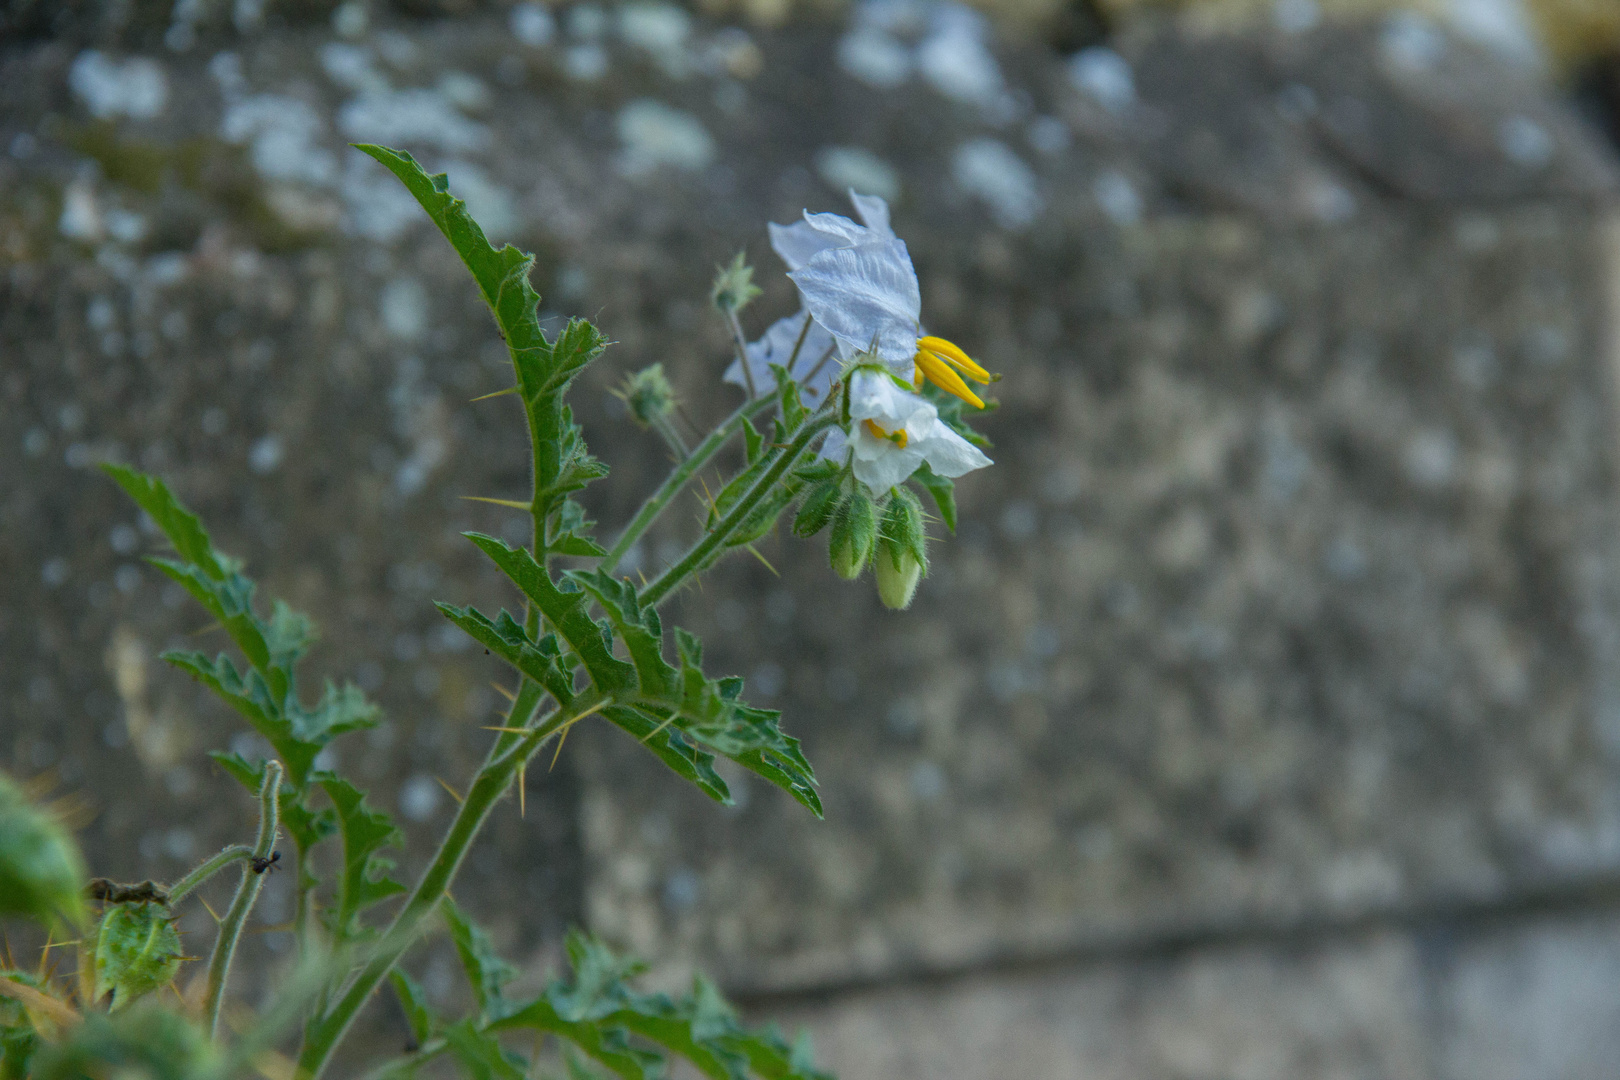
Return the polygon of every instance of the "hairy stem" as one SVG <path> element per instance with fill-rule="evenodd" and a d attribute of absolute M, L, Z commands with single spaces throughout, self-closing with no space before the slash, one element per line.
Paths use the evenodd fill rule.
<path fill-rule="evenodd" d="M 768 397 L 748 400 L 693 449 L 646 501 L 603 559 L 600 569 L 612 575 L 625 555 L 675 497 L 733 436 L 741 429 L 742 423 L 765 409 L 775 399 Z"/>
<path fill-rule="evenodd" d="M 736 354 L 746 386 L 746 390 L 750 399 L 756 399 L 759 395 L 747 356 L 747 341 L 735 309 L 727 307 L 725 313 L 728 325 L 732 332 Z"/>
<path fill-rule="evenodd" d="M 187 874 L 168 890 L 168 901 L 171 906 L 177 903 L 197 887 L 233 862 L 249 860 L 254 857 L 254 849 L 246 845 L 238 844 L 229 846 L 205 861 Z"/>
<path fill-rule="evenodd" d="M 245 922 L 263 884 L 263 872 L 251 865 L 244 868 L 240 884 L 226 915 L 220 924 L 219 932 L 209 964 L 205 1002 L 205 1012 L 210 1038 L 216 1034 L 220 1009 L 230 966 Z M 254 860 L 269 859 L 278 833 L 278 799 L 283 770 L 280 761 L 272 760 L 266 762 L 265 774 L 260 793 L 260 826 L 257 841 L 249 857 Z"/>
<path fill-rule="evenodd" d="M 359 1011 L 404 952 L 417 940 L 422 923 L 437 907 L 459 869 L 464 856 L 496 803 L 508 790 L 517 771 L 552 736 L 568 724 L 599 708 L 606 700 L 598 694 L 582 694 L 565 709 L 556 710 L 531 727 L 526 723 L 543 695 L 531 694 L 530 714 L 519 717 L 514 709 L 511 726 L 528 728 L 523 734 L 503 733 L 492 746 L 489 756 L 473 781 L 440 848 L 367 961 L 333 1005 L 309 1024 L 298 1063 L 300 1080 L 316 1080 Z"/>
<path fill-rule="evenodd" d="M 836 421 L 831 413 L 819 414 L 804 424 L 787 447 L 771 451 L 777 458 L 705 537 L 690 549 L 682 559 L 668 569 L 638 594 L 641 604 L 656 605 L 692 576 L 748 517 L 757 505 L 785 475 L 817 435 Z"/>

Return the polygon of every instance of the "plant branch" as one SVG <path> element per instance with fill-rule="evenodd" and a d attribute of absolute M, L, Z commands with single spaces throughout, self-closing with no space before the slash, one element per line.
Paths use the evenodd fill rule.
<path fill-rule="evenodd" d="M 680 491 L 741 428 L 743 422 L 764 410 L 775 399 L 767 397 L 752 399 L 744 403 L 702 441 L 670 474 L 656 491 L 649 497 L 603 559 L 600 569 L 609 574 L 614 573 L 624 556 Z"/>
<path fill-rule="evenodd" d="M 736 355 L 744 378 L 749 399 L 754 399 L 759 396 L 747 354 L 747 341 L 734 308 L 726 307 L 724 312 L 733 337 Z"/>
<path fill-rule="evenodd" d="M 240 884 L 220 928 L 209 965 L 205 1003 L 205 1012 L 210 1038 L 216 1034 L 221 1004 L 231 962 L 246 919 L 262 887 L 264 874 L 251 865 L 244 867 Z M 253 860 L 269 859 L 278 833 L 278 798 L 283 769 L 279 760 L 267 761 L 260 793 L 260 825 L 257 842 L 250 855 Z"/>
<path fill-rule="evenodd" d="M 640 603 L 647 605 L 656 605 L 704 565 L 706 561 L 749 516 L 757 505 L 781 479 L 817 435 L 835 422 L 835 417 L 830 412 L 818 414 L 803 424 L 792 441 L 785 448 L 771 451 L 778 457 L 706 536 L 689 550 L 681 560 L 669 568 L 639 594 Z"/>
<path fill-rule="evenodd" d="M 233 862 L 249 860 L 255 856 L 254 849 L 246 845 L 239 844 L 229 846 L 199 865 L 168 890 L 168 901 L 171 906 L 176 904 L 197 887 Z"/>

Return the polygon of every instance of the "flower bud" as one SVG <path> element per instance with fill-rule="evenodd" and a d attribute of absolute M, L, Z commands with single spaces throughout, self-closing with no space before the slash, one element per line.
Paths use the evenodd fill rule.
<path fill-rule="evenodd" d="M 625 403 L 633 421 L 642 427 L 652 427 L 661 423 L 673 412 L 676 402 L 673 388 L 663 370 L 660 362 L 627 376 L 614 394 Z"/>
<path fill-rule="evenodd" d="M 727 313 L 738 313 L 763 291 L 753 283 L 753 268 L 747 264 L 744 252 L 739 251 L 730 264 L 718 268 L 711 292 L 711 299 L 717 309 Z"/>
<path fill-rule="evenodd" d="M 96 934 L 94 955 L 96 997 L 112 994 L 111 1007 L 116 1010 L 145 994 L 170 983 L 178 971 L 184 953 L 167 904 L 144 902 L 115 904 L 106 909 Z"/>
<path fill-rule="evenodd" d="M 912 601 L 918 583 L 926 570 L 926 536 L 921 505 L 917 498 L 907 487 L 893 489 L 884 513 L 879 532 L 875 562 L 878 588 L 881 601 L 891 609 L 906 609 Z"/>
<path fill-rule="evenodd" d="M 809 538 L 826 526 L 832 519 L 839 505 L 842 485 L 836 478 L 813 486 L 804 497 L 792 526 L 793 534 L 801 538 Z"/>
<path fill-rule="evenodd" d="M 83 915 L 82 897 L 86 878 L 82 856 L 67 830 L 49 810 L 35 805 L 24 788 L 5 774 L 0 774 L 0 915 L 23 915 L 49 923 L 59 918 L 78 923 Z"/>
<path fill-rule="evenodd" d="M 876 507 L 864 490 L 857 486 L 839 505 L 834 515 L 829 550 L 831 566 L 840 577 L 850 581 L 857 578 L 869 562 L 877 533 Z"/>

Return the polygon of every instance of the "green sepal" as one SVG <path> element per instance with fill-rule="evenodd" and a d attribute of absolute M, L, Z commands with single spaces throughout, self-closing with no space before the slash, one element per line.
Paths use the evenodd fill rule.
<path fill-rule="evenodd" d="M 829 563 L 836 573 L 846 580 L 852 580 L 860 576 L 870 561 L 877 534 L 876 506 L 862 485 L 858 484 L 844 496 L 834 513 L 829 543 Z"/>
<path fill-rule="evenodd" d="M 379 853 L 400 843 L 402 835 L 390 816 L 367 805 L 365 793 L 348 780 L 330 772 L 319 772 L 312 776 L 333 802 L 343 843 L 343 866 L 338 878 L 338 893 L 335 906 L 325 913 L 332 933 L 339 943 L 370 936 L 371 932 L 359 923 L 359 917 L 365 909 L 389 897 L 405 891 L 405 886 L 387 876 L 394 863 Z"/>
<path fill-rule="evenodd" d="M 949 531 L 954 534 L 956 526 L 957 514 L 954 492 L 954 482 L 949 478 L 938 475 L 925 461 L 909 478 L 920 484 L 930 495 L 939 513 L 941 519 Z"/>
<path fill-rule="evenodd" d="M 926 572 L 927 564 L 927 540 L 921 504 L 916 495 L 904 486 L 893 489 L 879 525 L 878 558 L 889 558 L 893 567 L 900 568 L 903 555 L 909 556 Z"/>
<path fill-rule="evenodd" d="M 506 1012 L 503 988 L 517 975 L 517 970 L 497 954 L 486 932 L 466 917 L 452 899 L 447 896 L 440 903 L 440 910 L 461 961 L 481 1015 L 486 1018 L 498 1017 Z"/>
<path fill-rule="evenodd" d="M 748 418 L 744 417 L 741 422 L 741 426 L 745 447 L 745 460 L 748 465 L 753 465 L 759 459 L 764 443 L 764 436 L 756 429 Z"/>
<path fill-rule="evenodd" d="M 812 537 L 829 524 L 838 507 L 842 494 L 842 487 L 838 479 L 828 479 L 815 484 L 804 494 L 792 526 L 793 535 L 806 539 Z"/>
<path fill-rule="evenodd" d="M 169 984 L 178 972 L 184 953 L 167 904 L 147 902 L 111 905 L 105 911 L 96 931 L 94 953 L 95 977 L 95 996 L 98 1000 L 111 993 L 111 1010 L 121 1009 L 146 994 Z"/>

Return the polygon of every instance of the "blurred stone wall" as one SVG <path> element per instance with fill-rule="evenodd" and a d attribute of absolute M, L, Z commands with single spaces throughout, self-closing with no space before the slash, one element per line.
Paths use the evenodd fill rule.
<path fill-rule="evenodd" d="M 1534 1077 L 1604 1075 L 1619 1025 L 1620 697 L 1612 396 L 1616 171 L 1611 151 L 1524 71 L 1413 22 L 1236 37 L 1145 28 L 1071 60 L 993 40 L 970 12 L 953 6 L 863 8 L 845 24 L 751 34 L 660 7 L 578 7 L 541 26 L 503 13 L 430 24 L 379 18 L 358 36 L 299 26 L 185 51 L 102 52 L 39 41 L 0 52 L 0 355 L 3 359 L 0 652 L 6 767 L 81 791 L 98 813 L 83 836 L 99 873 L 167 877 L 247 827 L 250 808 L 201 752 L 255 746 L 221 708 L 153 657 L 171 643 L 199 647 L 201 618 L 138 560 L 153 538 L 92 465 L 108 457 L 163 472 L 273 593 L 311 611 L 326 630 L 316 672 L 358 676 L 392 721 L 338 750 L 407 825 L 407 871 L 424 857 L 496 719 L 503 672 L 443 625 L 428 601 L 511 603 L 458 531 L 523 532 L 516 514 L 462 497 L 519 495 L 527 476 L 519 414 L 502 398 L 504 354 L 460 266 L 389 178 L 342 143 L 383 140 L 444 169 L 494 235 L 534 249 L 546 316 L 591 315 L 617 344 L 576 394 L 576 410 L 614 475 L 586 496 L 608 529 L 628 518 L 664 462 L 606 392 L 625 371 L 661 360 L 699 422 L 727 412 L 726 335 L 704 306 L 711 267 L 745 245 L 767 284 L 756 325 L 792 309 L 762 228 L 861 189 L 885 194 L 918 262 L 928 324 L 1007 374 L 986 424 L 999 465 L 960 484 L 961 533 L 941 542 L 914 611 L 896 615 L 827 572 L 820 546 L 778 539 L 713 573 L 671 612 L 803 740 L 823 782 L 824 824 L 757 784 L 726 811 L 685 790 L 631 743 L 585 730 L 493 825 L 456 893 L 534 973 L 554 958 L 560 927 L 575 920 L 649 956 L 666 982 L 702 965 L 761 1012 L 808 1023 L 843 1076 Z M 649 572 L 692 537 L 691 513 L 674 512 L 635 554 Z M 449 955 L 431 949 L 419 969 L 433 994 L 455 994 Z M 285 874 L 268 885 L 264 929 L 286 918 Z M 397 1042 L 400 1018 L 376 1008 L 372 1036 Z"/>

